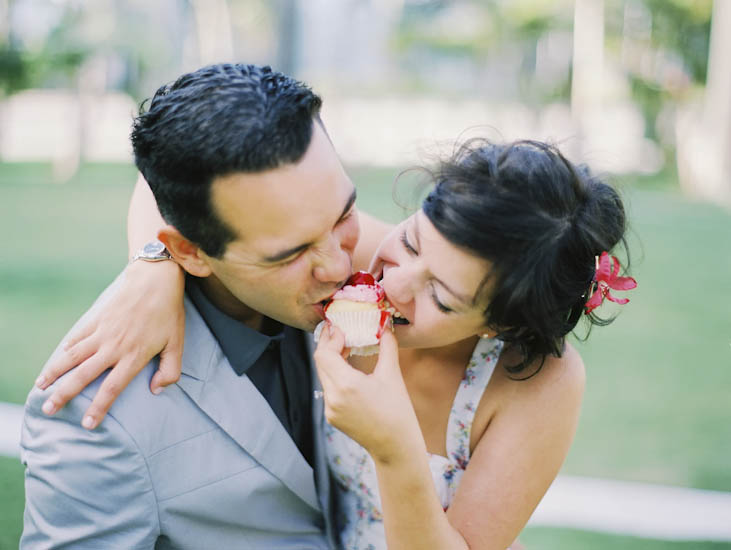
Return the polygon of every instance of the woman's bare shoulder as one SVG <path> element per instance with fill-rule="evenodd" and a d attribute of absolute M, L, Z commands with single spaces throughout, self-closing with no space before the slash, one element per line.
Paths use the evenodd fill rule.
<path fill-rule="evenodd" d="M 586 375 L 584 363 L 579 353 L 571 344 L 567 343 L 561 357 L 549 356 L 535 361 L 523 371 L 529 374 L 535 373 L 531 376 L 510 374 L 504 368 L 500 368 L 495 385 L 495 392 L 500 402 L 510 409 L 534 413 L 539 409 L 545 411 L 555 410 L 554 405 L 560 401 L 566 406 L 578 409 L 584 392 Z"/>
<path fill-rule="evenodd" d="M 560 357 L 548 356 L 541 371 L 545 370 L 545 385 L 558 384 L 562 391 L 573 389 L 582 393 L 585 385 L 586 374 L 583 360 L 574 346 L 567 342 L 564 351 Z"/>

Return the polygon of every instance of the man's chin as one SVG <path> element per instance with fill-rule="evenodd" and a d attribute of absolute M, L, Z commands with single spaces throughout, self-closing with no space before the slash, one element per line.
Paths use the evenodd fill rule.
<path fill-rule="evenodd" d="M 322 321 L 322 318 L 314 307 L 309 310 L 305 309 L 299 311 L 299 314 L 294 316 L 290 315 L 284 316 L 277 320 L 286 325 L 308 332 L 313 332 L 316 326 Z"/>

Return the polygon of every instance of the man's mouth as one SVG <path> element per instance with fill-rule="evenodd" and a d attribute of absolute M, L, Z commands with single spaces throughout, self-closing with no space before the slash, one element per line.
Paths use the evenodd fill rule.
<path fill-rule="evenodd" d="M 324 321 L 325 319 L 325 309 L 330 300 L 330 298 L 326 298 L 326 299 L 316 302 L 312 304 L 315 309 L 319 315 Z"/>

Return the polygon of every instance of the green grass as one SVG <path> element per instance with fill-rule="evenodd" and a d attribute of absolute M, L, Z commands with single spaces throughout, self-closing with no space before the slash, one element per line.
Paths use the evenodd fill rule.
<path fill-rule="evenodd" d="M 96 296 L 126 263 L 126 208 L 134 181 L 134 171 L 116 184 L 99 173 L 99 185 L 81 181 L 63 185 L 43 184 L 31 179 L 43 171 L 36 167 L 29 171 L 31 184 L 12 181 L 6 170 L 16 179 L 20 170 L 0 165 L 0 233 L 3 237 L 3 259 L 0 263 L 0 348 L 7 351 L 0 374 L 0 401 L 23 402 L 33 380 L 52 350 L 74 321 L 93 301 Z"/>
<path fill-rule="evenodd" d="M 588 371 L 587 389 L 579 431 L 563 472 L 570 474 L 646 481 L 682 486 L 731 491 L 731 411 L 727 404 L 731 373 L 731 213 L 712 205 L 687 200 L 670 184 L 666 189 L 654 179 L 650 184 L 623 185 L 633 227 L 634 275 L 640 284 L 614 325 L 595 329 L 587 343 L 578 343 Z M 126 258 L 125 216 L 136 172 L 129 166 L 85 166 L 68 184 L 51 184 L 51 170 L 44 165 L 0 165 L 0 231 L 4 248 L 0 265 L 0 347 L 5 351 L 0 376 L 0 400 L 22 403 L 39 369 L 65 332 L 123 266 Z M 712 549 L 723 545 L 674 544 L 553 529 L 529 529 L 523 538 L 531 548 L 594 549 L 633 548 Z M 403 211 L 392 203 L 392 182 L 398 170 L 357 168 L 349 171 L 358 187 L 360 208 L 396 222 Z M 0 522 L 0 548 L 13 548 L 20 528 L 22 469 L 14 460 L 0 460 Z"/>
<path fill-rule="evenodd" d="M 528 527 L 520 536 L 520 542 L 524 544 L 527 550 L 686 550 L 727 550 L 731 547 L 731 543 L 691 541 L 674 542 L 604 534 L 566 529 Z"/>
<path fill-rule="evenodd" d="M 633 269 L 639 285 L 615 324 L 595 330 L 588 344 L 579 346 L 588 369 L 588 384 L 581 424 L 565 469 L 569 473 L 639 480 L 710 489 L 731 490 L 731 473 L 727 458 L 731 453 L 731 410 L 728 405 L 728 391 L 731 385 L 731 217 L 729 212 L 708 204 L 690 202 L 676 194 L 637 191 L 627 194 L 634 230 L 642 245 Z"/>
<path fill-rule="evenodd" d="M 23 474 L 23 466 L 17 459 L 0 457 L 0 514 L 0 550 L 6 550 L 17 549 L 22 529 L 23 503 L 24 499 Z"/>

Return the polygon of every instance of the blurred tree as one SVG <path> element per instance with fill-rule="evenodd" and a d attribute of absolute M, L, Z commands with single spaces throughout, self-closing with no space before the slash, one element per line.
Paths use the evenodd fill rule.
<path fill-rule="evenodd" d="M 297 0 L 275 0 L 278 23 L 278 41 L 277 68 L 286 74 L 295 75 L 297 70 L 297 58 L 299 34 L 298 25 L 298 11 Z"/>
<path fill-rule="evenodd" d="M 569 0 L 525 0 L 509 2 L 505 0 L 460 0 L 450 1 L 432 0 L 406 3 L 394 41 L 395 49 L 401 60 L 401 65 L 411 74 L 417 76 L 418 86 L 423 89 L 439 89 L 449 85 L 455 89 L 499 99 L 518 99 L 525 103 L 539 104 L 558 98 L 569 100 L 569 62 L 571 51 L 569 42 L 554 39 L 571 31 L 573 2 Z M 446 65 L 459 66 L 459 78 L 440 79 Z"/>
<path fill-rule="evenodd" d="M 191 5 L 194 13 L 200 65 L 233 61 L 233 43 L 231 33 L 231 22 L 227 0 L 191 0 Z"/>
<path fill-rule="evenodd" d="M 26 40 L 16 34 L 12 25 L 13 9 L 19 3 L 8 0 L 0 4 L 0 19 L 5 23 L 0 39 L 0 88 L 6 95 L 25 88 L 68 85 L 90 50 L 74 35 L 73 30 L 80 17 L 80 10 L 64 4 L 56 21 L 48 30 L 42 40 Z"/>
<path fill-rule="evenodd" d="M 577 2 L 568 0 L 412 0 L 406 2 L 393 41 L 395 53 L 411 87 L 424 90 L 462 91 L 498 99 L 516 99 L 523 103 L 538 105 L 557 100 L 568 101 L 571 95 L 572 72 L 579 59 L 574 57 L 578 51 L 584 58 L 588 52 L 581 49 L 572 52 L 567 35 L 578 30 L 573 27 L 573 10 Z M 640 108 L 645 118 L 645 136 L 658 141 L 672 139 L 673 132 L 659 131 L 661 114 L 668 114 L 706 81 L 712 0 L 615 0 L 604 4 L 602 27 L 595 39 L 601 39 L 601 53 L 593 54 L 597 61 L 586 60 L 582 66 L 596 75 L 601 69 L 600 57 L 605 57 L 607 67 L 618 67 L 626 80 L 631 98 Z M 664 145 L 672 150 L 673 142 Z M 445 66 L 458 68 L 450 72 Z M 574 93 L 579 92 L 574 81 Z"/>
<path fill-rule="evenodd" d="M 607 3 L 607 49 L 619 58 L 630 82 L 633 99 L 641 108 L 645 116 L 647 137 L 660 140 L 657 129 L 658 116 L 664 106 L 683 100 L 693 88 L 704 84 L 707 70 L 712 0 L 626 0 Z"/>
<path fill-rule="evenodd" d="M 23 58 L 20 50 L 13 46 L 8 40 L 0 42 L 0 96 L 12 93 L 27 86 L 28 78 L 28 70 L 27 65 Z"/>
<path fill-rule="evenodd" d="M 731 150 L 731 63 L 728 58 L 731 47 L 731 3 L 726 0 L 717 0 L 713 7 L 712 27 L 707 82 L 702 101 L 685 107 L 678 118 L 677 135 L 677 164 L 680 183 L 685 190 L 694 195 L 731 205 L 731 162 L 729 154 Z"/>
<path fill-rule="evenodd" d="M 92 50 L 76 32 L 82 13 L 79 8 L 65 3 L 58 11 L 54 22 L 41 37 L 31 40 L 17 35 L 12 25 L 8 26 L 7 39 L 4 44 L 5 71 L 0 72 L 3 87 L 9 92 L 31 87 L 63 87 L 72 86 L 76 72 Z M 11 1 L 7 3 L 8 18 L 12 21 L 12 9 L 20 3 Z"/>

